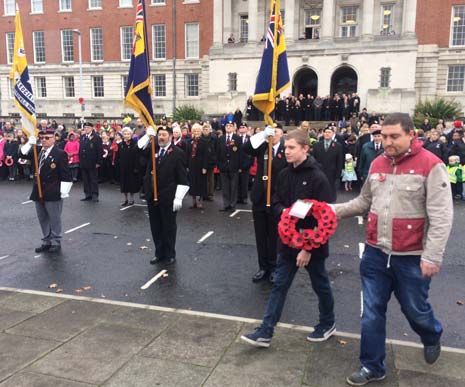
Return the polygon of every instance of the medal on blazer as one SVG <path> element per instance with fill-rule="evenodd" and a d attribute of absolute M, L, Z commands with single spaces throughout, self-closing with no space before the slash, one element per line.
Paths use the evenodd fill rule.
<path fill-rule="evenodd" d="M 56 168 L 56 164 L 52 162 L 50 165 L 51 170 L 52 169 L 55 169 Z"/>
<path fill-rule="evenodd" d="M 235 152 L 239 149 L 235 146 L 234 145 L 232 149 L 233 151 L 234 152 Z"/>

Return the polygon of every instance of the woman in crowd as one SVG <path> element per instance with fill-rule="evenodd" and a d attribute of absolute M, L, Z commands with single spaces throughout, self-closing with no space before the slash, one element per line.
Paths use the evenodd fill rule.
<path fill-rule="evenodd" d="M 136 140 L 132 138 L 133 132 L 129 127 L 125 127 L 122 129 L 123 141 L 118 145 L 118 150 L 120 165 L 120 189 L 123 196 L 123 200 L 120 206 L 133 205 L 134 203 L 134 193 L 138 193 L 140 188 L 139 167 L 139 150 Z"/>
<path fill-rule="evenodd" d="M 192 197 L 193 203 L 191 208 L 203 208 L 202 198 L 207 197 L 207 182 L 206 178 L 208 163 L 208 144 L 206 140 L 201 137 L 202 132 L 202 128 L 200 124 L 194 124 L 192 128 L 192 139 L 188 144 L 188 162 L 190 189 L 189 193 Z"/>
<path fill-rule="evenodd" d="M 79 153 L 80 145 L 79 138 L 74 132 L 70 132 L 68 136 L 68 140 L 65 145 L 64 149 L 68 156 L 68 160 L 73 180 L 75 183 L 78 179 L 79 169 Z"/>

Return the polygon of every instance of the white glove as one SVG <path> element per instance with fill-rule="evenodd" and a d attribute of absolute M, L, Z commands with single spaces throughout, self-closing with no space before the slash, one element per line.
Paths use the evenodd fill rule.
<path fill-rule="evenodd" d="M 148 144 L 150 141 L 150 137 L 146 134 L 140 138 L 137 143 L 139 149 L 145 149 Z"/>
<path fill-rule="evenodd" d="M 275 129 L 271 126 L 267 126 L 262 133 L 266 140 L 270 136 L 274 137 L 275 135 Z"/>
<path fill-rule="evenodd" d="M 28 143 L 31 145 L 35 145 L 37 144 L 37 140 L 35 136 L 31 135 L 28 140 Z"/>
<path fill-rule="evenodd" d="M 156 136 L 156 132 L 155 131 L 153 128 L 154 127 L 149 126 L 146 131 L 146 133 L 148 136 L 152 136 L 152 137 Z"/>
<path fill-rule="evenodd" d="M 32 146 L 37 144 L 37 140 L 35 136 L 31 135 L 28 140 L 28 142 L 21 147 L 21 152 L 23 155 L 27 155 L 30 151 Z"/>
<path fill-rule="evenodd" d="M 173 212 L 175 212 L 179 211 L 182 207 L 182 200 L 189 190 L 189 186 L 185 185 L 177 185 L 175 196 L 175 198 L 173 202 Z"/>
<path fill-rule="evenodd" d="M 60 185 L 61 200 L 62 199 L 67 198 L 69 197 L 69 193 L 73 184 L 72 182 L 66 182 L 62 181 Z"/>

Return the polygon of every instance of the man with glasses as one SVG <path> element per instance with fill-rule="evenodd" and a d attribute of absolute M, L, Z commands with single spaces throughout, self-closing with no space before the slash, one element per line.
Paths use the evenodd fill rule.
<path fill-rule="evenodd" d="M 42 200 L 40 200 L 38 192 L 37 179 L 34 179 L 32 194 L 29 199 L 35 202 L 37 215 L 43 234 L 42 245 L 34 250 L 37 253 L 45 252 L 52 253 L 58 253 L 61 249 L 61 241 L 62 227 L 61 218 L 63 202 L 62 199 L 68 197 L 72 184 L 72 177 L 69 167 L 67 154 L 56 146 L 54 132 L 53 128 L 46 128 L 39 131 L 39 136 L 41 143 L 41 148 L 38 154 L 39 169 L 35 174 L 39 173 L 42 191 Z M 21 149 L 21 153 L 31 160 L 32 157 L 31 146 L 36 144 L 36 137 L 30 136 L 29 141 Z"/>

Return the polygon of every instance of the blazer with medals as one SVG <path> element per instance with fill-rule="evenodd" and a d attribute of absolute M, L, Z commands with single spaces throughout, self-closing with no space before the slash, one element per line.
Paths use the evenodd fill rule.
<path fill-rule="evenodd" d="M 156 158 L 156 163 L 158 203 L 161 205 L 172 205 L 175 196 L 177 185 L 182 185 L 189 186 L 189 182 L 185 165 L 186 161 L 186 156 L 183 150 L 174 145 L 170 144 L 166 151 L 165 155 L 160 159 L 158 158 L 159 148 L 157 145 Z M 151 153 L 150 147 L 146 147 L 145 153 L 148 158 L 146 174 L 144 180 L 145 191 L 147 201 L 153 201 L 153 181 Z"/>
<path fill-rule="evenodd" d="M 218 141 L 217 154 L 218 169 L 219 167 L 220 172 L 225 173 L 230 172 L 237 173 L 240 168 L 241 164 L 240 149 L 242 143 L 241 139 L 238 135 L 234 134 L 231 136 L 231 140 L 228 146 L 226 139 L 227 139 L 227 135 L 223 135 Z"/>
<path fill-rule="evenodd" d="M 103 147 L 101 138 L 97 135 L 95 131 L 91 131 L 90 139 L 86 134 L 81 135 L 80 140 L 80 148 L 79 152 L 80 168 L 96 168 L 97 164 L 101 165 L 103 160 Z"/>
<path fill-rule="evenodd" d="M 254 149 L 249 140 L 244 146 L 244 152 L 252 156 L 257 157 L 257 172 L 253 184 L 250 197 L 254 208 L 259 208 L 266 209 L 266 190 L 267 182 L 263 180 L 263 177 L 268 164 L 265 161 L 265 154 L 268 155 L 268 143 L 266 142 L 262 143 L 257 149 Z M 286 158 L 284 152 L 284 144 L 282 140 L 272 161 L 271 192 L 272 196 L 274 194 L 279 174 L 287 165 Z"/>
<path fill-rule="evenodd" d="M 66 152 L 54 145 L 40 167 L 40 180 L 41 182 L 43 201 L 57 201 L 61 200 L 61 182 L 72 182 L 72 176 L 69 168 L 68 157 Z M 30 196 L 30 200 L 39 201 L 37 182 L 36 178 L 34 178 L 33 190 Z M 25 158 L 32 159 L 32 149 Z M 40 151 L 37 158 L 40 162 Z"/>

